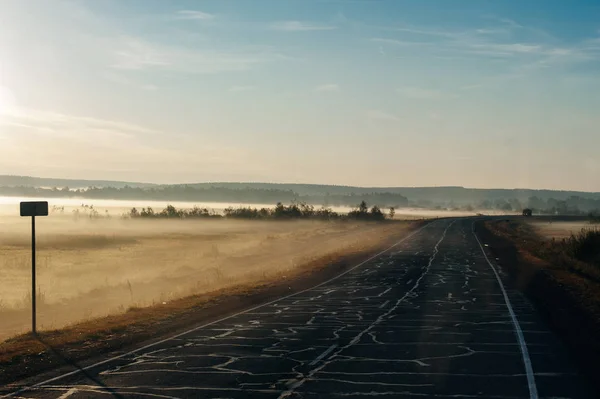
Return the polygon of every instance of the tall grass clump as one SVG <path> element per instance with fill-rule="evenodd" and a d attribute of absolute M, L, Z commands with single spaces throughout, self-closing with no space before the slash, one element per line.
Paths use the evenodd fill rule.
<path fill-rule="evenodd" d="M 563 240 L 562 244 L 567 254 L 575 259 L 588 263 L 591 263 L 600 268 L 600 229 L 596 228 L 588 229 L 582 229 L 578 234 L 573 234 L 568 238 Z"/>
<path fill-rule="evenodd" d="M 539 242 L 531 248 L 533 253 L 537 256 L 550 262 L 557 267 L 566 269 L 596 281 L 600 282 L 600 229 L 596 228 L 584 228 L 579 232 L 571 235 L 570 237 L 561 239 L 552 239 L 547 241 Z"/>

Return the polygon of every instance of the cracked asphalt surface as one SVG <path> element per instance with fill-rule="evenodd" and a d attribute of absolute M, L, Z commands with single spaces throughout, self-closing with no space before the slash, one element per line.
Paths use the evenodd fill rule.
<path fill-rule="evenodd" d="M 403 398 L 426 397 L 449 398 L 590 398 L 594 396 L 571 364 L 560 342 L 541 321 L 533 308 L 520 293 L 505 285 L 507 295 L 523 335 L 520 341 L 500 284 L 472 230 L 472 219 L 436 220 L 376 258 L 329 282 L 300 293 L 231 317 L 139 351 L 78 373 L 43 383 L 14 396 L 25 398 L 88 398 L 92 397 L 161 398 L 267 398 L 386 397 Z M 531 361 L 531 375 L 524 366 Z M 490 258 L 503 278 L 501 268 Z"/>

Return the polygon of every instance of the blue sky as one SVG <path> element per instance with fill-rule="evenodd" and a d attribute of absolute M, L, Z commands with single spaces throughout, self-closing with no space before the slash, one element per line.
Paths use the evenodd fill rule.
<path fill-rule="evenodd" d="M 158 182 L 247 181 L 325 183 L 370 186 L 404 186 L 459 185 L 474 187 L 528 187 L 600 191 L 600 114 L 600 3 L 593 1 L 535 1 L 271 0 L 159 1 L 151 0 L 55 1 L 3 1 L 0 16 L 0 173 L 61 177 L 113 179 Z"/>

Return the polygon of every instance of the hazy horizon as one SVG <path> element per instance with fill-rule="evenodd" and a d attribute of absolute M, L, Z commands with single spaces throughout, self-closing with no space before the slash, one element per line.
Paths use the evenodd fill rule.
<path fill-rule="evenodd" d="M 499 187 L 495 186 L 483 187 L 477 187 L 462 185 L 437 185 L 423 186 L 417 185 L 411 186 L 393 185 L 360 185 L 314 182 L 301 182 L 279 181 L 184 181 L 175 182 L 169 181 L 164 182 L 154 181 L 143 181 L 123 180 L 104 178 L 87 178 L 54 176 L 5 175 L 5 176 L 59 180 L 90 181 L 100 181 L 120 183 L 159 185 L 183 185 L 206 184 L 262 184 L 285 185 L 305 185 L 351 187 L 364 188 L 451 188 L 455 187 L 467 189 L 488 190 L 538 190 L 561 191 L 568 191 L 594 193 L 600 193 L 600 189 L 596 191 L 580 190 L 554 189 L 544 187 Z"/>
<path fill-rule="evenodd" d="M 261 184 L 284 185 L 305 185 L 328 186 L 367 188 L 451 188 L 455 187 L 467 189 L 488 190 L 538 190 L 561 191 L 573 191 L 593 193 L 598 193 L 599 191 L 552 189 L 541 187 L 498 187 L 494 186 L 486 187 L 474 187 L 462 185 L 442 185 L 420 186 L 403 186 L 399 185 L 395 186 L 387 185 L 359 185 L 312 182 L 269 181 L 191 181 L 171 182 L 141 181 L 119 180 L 104 178 L 90 179 L 92 178 L 86 178 L 54 176 L 33 176 L 9 175 L 14 177 L 18 177 L 60 180 L 87 181 L 99 181 L 121 183 L 160 185 L 183 185 L 206 184 Z"/>
<path fill-rule="evenodd" d="M 63 1 L 4 0 L 0 17 L 0 174 L 74 179 L 169 183 L 224 182 L 269 182 L 279 184 L 329 184 L 364 187 L 416 187 L 521 188 L 599 192 L 600 104 L 600 5 L 593 1 L 469 2 L 372 0 L 246 1 L 242 0 L 168 1 L 143 0 Z"/>

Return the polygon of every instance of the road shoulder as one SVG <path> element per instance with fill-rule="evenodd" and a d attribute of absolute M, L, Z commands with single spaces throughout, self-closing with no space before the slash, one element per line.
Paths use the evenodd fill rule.
<path fill-rule="evenodd" d="M 580 373 L 586 376 L 595 389 L 600 392 L 600 369 L 597 362 L 600 357 L 600 303 L 592 292 L 599 293 L 600 284 L 585 279 L 552 263 L 534 256 L 532 249 L 537 238 L 523 229 L 519 229 L 519 220 L 497 220 L 479 221 L 476 226 L 478 236 L 488 245 L 491 252 L 496 258 L 514 286 L 524 293 L 551 329 L 559 336 L 571 353 Z"/>

